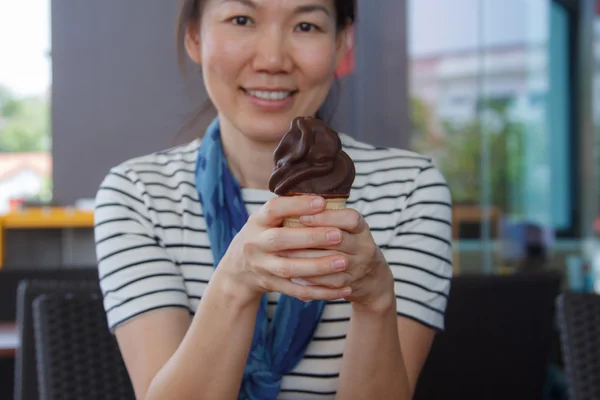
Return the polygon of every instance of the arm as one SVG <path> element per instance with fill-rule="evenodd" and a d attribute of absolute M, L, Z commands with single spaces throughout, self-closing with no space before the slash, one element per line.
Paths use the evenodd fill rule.
<path fill-rule="evenodd" d="M 299 298 L 331 300 L 341 298 L 346 292 L 335 289 L 295 285 L 288 278 L 329 274 L 334 270 L 333 261 L 339 259 L 336 255 L 313 260 L 292 259 L 276 255 L 293 245 L 299 248 L 319 247 L 331 242 L 326 234 L 330 229 L 320 229 L 315 231 L 273 228 L 279 226 L 285 217 L 302 213 L 319 213 L 325 206 L 323 199 L 315 206 L 312 197 L 277 198 L 267 204 L 249 221 L 235 238 L 210 280 L 194 317 L 190 317 L 186 286 L 180 271 L 156 238 L 154 226 L 149 217 L 150 213 L 140 194 L 146 191 L 132 171 L 113 171 L 104 182 L 97 196 L 96 209 L 96 245 L 101 281 L 109 323 L 114 330 L 137 396 L 141 399 L 237 399 L 253 333 L 258 306 L 262 292 L 277 291 Z"/>
<path fill-rule="evenodd" d="M 368 398 L 401 400 L 402 399 L 411 399 L 420 373 L 428 354 L 436 331 L 407 318 L 397 316 L 395 301 L 378 310 L 368 309 L 354 304 L 343 358 L 338 398 L 343 400 Z"/>
<path fill-rule="evenodd" d="M 143 191 L 136 176 L 130 171 L 115 170 L 105 180 L 97 195 L 95 211 L 97 252 L 101 282 L 110 326 L 114 331 L 138 399 L 199 398 L 236 399 L 248 352 L 258 303 L 239 302 L 231 287 L 225 285 L 218 275 L 214 275 L 193 318 L 190 315 L 186 289 L 180 271 L 154 237 L 154 228 L 148 217 L 149 213 L 139 194 Z"/>
<path fill-rule="evenodd" d="M 340 375 L 340 383 L 337 398 L 342 400 L 371 398 L 380 399 L 409 400 L 411 394 L 405 361 L 398 338 L 397 318 L 395 310 L 395 301 L 391 297 L 377 311 L 355 304 L 353 306 Z"/>
<path fill-rule="evenodd" d="M 373 280 L 389 282 L 388 289 L 383 291 L 376 307 L 367 307 L 358 303 L 354 303 L 341 372 L 338 398 L 342 400 L 371 398 L 384 399 L 408 399 L 412 398 L 420 373 L 429 353 L 436 331 L 443 328 L 443 315 L 449 290 L 451 271 L 451 220 L 450 193 L 441 175 L 434 167 L 422 170 L 415 182 L 415 187 L 407 199 L 394 237 L 384 251 L 387 263 Z"/>
<path fill-rule="evenodd" d="M 195 315 L 189 329 L 177 349 L 155 376 L 149 387 L 146 399 L 186 398 L 207 399 L 236 399 L 250 347 L 258 305 L 258 300 L 251 303 L 240 302 L 234 291 L 216 276 L 209 285 Z M 136 333 L 142 333 L 140 324 L 139 331 L 128 335 L 132 340 Z M 136 354 L 136 345 L 126 351 Z"/>
<path fill-rule="evenodd" d="M 215 280 L 210 284 L 193 320 L 186 311 L 173 308 L 159 310 L 142 315 L 116 328 L 115 333 L 138 399 L 193 398 L 211 398 L 236 399 L 239 391 L 239 385 L 246 361 L 256 314 L 254 304 L 241 305 Z M 232 301 L 225 301 L 229 295 Z"/>

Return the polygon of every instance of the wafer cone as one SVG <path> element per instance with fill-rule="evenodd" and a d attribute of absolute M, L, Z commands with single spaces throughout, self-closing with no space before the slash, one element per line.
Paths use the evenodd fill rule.
<path fill-rule="evenodd" d="M 326 204 L 326 210 L 334 210 L 345 209 L 346 205 L 347 198 L 343 197 L 338 198 L 325 198 Z M 307 227 L 301 223 L 297 217 L 291 217 L 285 219 L 282 226 L 293 228 L 302 228 Z"/>

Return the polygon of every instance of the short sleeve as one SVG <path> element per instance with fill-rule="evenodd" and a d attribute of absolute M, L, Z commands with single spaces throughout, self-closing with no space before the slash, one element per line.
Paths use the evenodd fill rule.
<path fill-rule="evenodd" d="M 120 324 L 138 315 L 157 309 L 169 307 L 190 308 L 182 274 L 154 233 L 154 226 L 149 216 L 148 209 L 142 198 L 143 189 L 136 175 L 131 171 L 121 167 L 113 169 L 103 181 L 97 193 L 95 205 L 95 238 L 100 284 L 109 326 L 111 330 Z"/>
<path fill-rule="evenodd" d="M 389 245 L 383 249 L 395 279 L 395 289 L 398 315 L 410 318 L 437 330 L 444 330 L 444 316 L 450 287 L 452 272 L 452 217 L 451 194 L 446 182 L 441 173 L 433 166 L 423 167 L 415 179 L 413 188 L 407 196 L 401 216 Z"/>

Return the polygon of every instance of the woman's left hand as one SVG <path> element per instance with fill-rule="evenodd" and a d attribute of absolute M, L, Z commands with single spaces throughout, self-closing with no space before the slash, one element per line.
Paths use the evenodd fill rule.
<path fill-rule="evenodd" d="M 348 268 L 343 272 L 303 279 L 309 282 L 318 285 L 335 288 L 351 287 L 353 293 L 345 299 L 355 304 L 360 304 L 376 311 L 395 305 L 394 280 L 390 269 L 379 247 L 374 241 L 368 225 L 364 218 L 354 209 L 348 208 L 340 210 L 327 210 L 315 215 L 301 217 L 300 221 L 307 227 L 334 227 L 340 229 L 342 234 L 342 239 L 340 243 L 323 250 L 315 250 L 313 255 L 318 257 L 320 252 L 327 251 L 343 254 L 348 259 Z M 298 252 L 292 252 L 289 256 L 299 256 Z"/>

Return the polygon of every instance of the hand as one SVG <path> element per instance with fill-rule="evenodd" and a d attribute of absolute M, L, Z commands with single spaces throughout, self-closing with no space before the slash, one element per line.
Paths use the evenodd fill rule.
<path fill-rule="evenodd" d="M 323 198 L 316 196 L 292 196 L 273 198 L 249 218 L 246 224 L 233 240 L 215 272 L 218 278 L 227 277 L 227 281 L 234 284 L 232 291 L 247 301 L 257 300 L 264 292 L 278 292 L 304 300 L 332 300 L 342 298 L 351 294 L 350 289 L 343 287 L 303 286 L 290 281 L 294 278 L 317 277 L 344 271 L 348 266 L 348 259 L 341 253 L 324 254 L 320 257 L 311 259 L 289 257 L 289 251 L 310 248 L 322 248 L 339 244 L 342 239 L 341 229 L 328 227 L 304 228 L 291 228 L 281 227 L 285 218 L 317 214 L 326 209 Z"/>
<path fill-rule="evenodd" d="M 337 253 L 346 256 L 350 264 L 347 270 L 333 274 L 304 278 L 309 282 L 317 285 L 334 288 L 348 287 L 352 288 L 352 294 L 344 298 L 349 301 L 358 304 L 364 305 L 377 310 L 386 308 L 395 304 L 394 281 L 391 271 L 380 249 L 374 241 L 367 223 L 363 217 L 354 209 L 347 208 L 342 210 L 326 210 L 320 213 L 301 216 L 300 220 L 304 225 L 315 229 L 319 227 L 332 227 L 339 228 L 342 235 L 341 240 L 338 244 L 323 247 L 326 252 L 316 250 L 311 252 L 310 256 L 314 257 L 319 255 Z M 306 252 L 289 252 L 290 257 L 302 255 L 307 256 Z"/>

